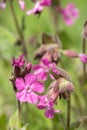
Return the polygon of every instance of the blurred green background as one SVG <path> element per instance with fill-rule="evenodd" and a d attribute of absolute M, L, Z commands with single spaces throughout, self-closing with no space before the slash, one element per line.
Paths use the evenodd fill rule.
<path fill-rule="evenodd" d="M 16 110 L 17 104 L 14 91 L 9 80 L 11 76 L 12 70 L 11 62 L 12 58 L 12 57 L 17 56 L 22 53 L 20 47 L 15 45 L 17 41 L 19 38 L 17 33 L 9 5 L 9 2 L 7 2 L 7 6 L 5 10 L 0 10 L 0 130 L 7 130 L 9 123 L 9 121 L 14 114 Z M 21 11 L 17 2 L 15 0 L 14 4 L 15 12 L 17 16 L 19 22 L 21 27 L 21 22 L 22 16 L 24 16 L 25 14 L 25 26 L 24 35 L 26 39 L 30 62 L 31 60 L 33 63 L 37 62 L 33 60 L 33 53 L 35 49 L 35 45 L 31 42 L 32 36 L 36 38 L 39 44 L 41 41 L 41 36 L 42 32 L 49 33 L 47 34 L 55 35 L 55 26 L 54 26 L 51 12 L 51 8 L 45 8 L 40 17 L 34 16 L 36 15 L 26 16 L 25 12 Z M 75 90 L 73 94 L 72 95 L 72 107 L 71 118 L 71 122 L 75 122 L 77 120 L 82 119 L 82 116 L 86 116 L 87 114 L 87 83 L 83 84 L 81 83 L 82 67 L 82 63 L 78 60 L 73 60 L 62 56 L 62 60 L 64 68 L 70 75 L 75 86 Z M 73 1 L 67 0 L 62 0 L 61 3 L 62 7 L 64 7 L 70 2 L 75 4 L 76 6 L 80 11 L 80 15 L 78 19 L 75 23 L 74 25 L 70 26 L 64 25 L 66 24 L 62 21 L 61 16 L 58 25 L 58 29 L 60 32 L 60 38 L 62 42 L 64 50 L 65 49 L 71 49 L 79 52 L 80 54 L 82 51 L 82 39 L 81 35 L 83 27 L 84 21 L 87 20 L 87 0 L 71 0 Z M 25 124 L 29 123 L 29 130 L 64 130 L 62 123 L 64 118 L 66 122 L 66 101 L 62 99 L 58 104 L 57 108 L 61 110 L 61 114 L 57 114 L 54 119 L 46 119 L 44 115 L 44 112 L 37 109 L 32 105 L 28 104 L 30 105 L 23 106 L 23 121 Z M 78 129 L 81 130 L 87 130 L 87 120 L 83 121 Z M 31 8 L 32 4 L 32 3 L 27 0 L 26 2 L 27 8 L 27 9 Z"/>

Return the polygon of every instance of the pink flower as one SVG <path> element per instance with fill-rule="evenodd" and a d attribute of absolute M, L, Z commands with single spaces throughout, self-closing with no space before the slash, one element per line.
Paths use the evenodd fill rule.
<path fill-rule="evenodd" d="M 5 9 L 6 5 L 6 3 L 5 2 L 1 2 L 0 4 L 0 8 L 3 9 Z"/>
<path fill-rule="evenodd" d="M 21 9 L 24 10 L 25 10 L 25 4 L 24 0 L 20 0 L 18 1 Z"/>
<path fill-rule="evenodd" d="M 75 20 L 79 17 L 79 11 L 72 2 L 71 4 L 70 2 L 70 5 L 69 3 L 65 9 L 59 8 L 58 10 L 62 15 L 63 19 L 66 24 L 66 25 L 70 26 L 70 25 L 74 24 Z"/>
<path fill-rule="evenodd" d="M 13 58 L 12 65 L 13 66 L 23 66 L 25 62 L 24 59 L 24 55 L 22 55 L 17 59 Z"/>
<path fill-rule="evenodd" d="M 34 74 L 37 75 L 38 79 L 45 81 L 47 80 L 47 78 L 49 70 L 49 64 L 50 64 L 48 60 L 47 59 L 43 59 L 40 63 L 40 65 L 35 65 L 33 69 L 34 69 Z"/>
<path fill-rule="evenodd" d="M 17 99 L 21 102 L 26 102 L 33 103 L 33 104 L 37 103 L 38 99 L 38 95 L 35 93 L 42 93 L 44 91 L 44 87 L 42 83 L 38 81 L 37 82 L 37 78 L 36 75 L 32 74 L 28 74 L 23 78 L 25 79 L 21 78 L 17 78 L 15 82 L 15 84 L 17 88 L 18 92 L 16 94 Z"/>
<path fill-rule="evenodd" d="M 40 63 L 40 65 L 35 65 L 33 68 L 35 76 L 36 74 L 38 78 L 39 79 L 45 81 L 47 80 L 48 74 L 50 74 L 50 78 L 53 79 L 55 79 L 52 74 L 49 73 L 50 69 L 51 70 L 55 73 L 59 75 L 60 74 L 60 70 L 59 72 L 57 68 L 56 69 L 56 64 L 55 63 L 51 63 L 47 60 L 49 59 L 42 59 Z"/>
<path fill-rule="evenodd" d="M 50 6 L 51 4 L 51 0 L 43 0 L 39 2 L 37 2 L 39 1 L 35 2 L 35 4 L 34 8 L 26 12 L 27 15 L 40 13 L 44 8 L 44 6 Z"/>
<path fill-rule="evenodd" d="M 79 54 L 79 59 L 80 57 L 81 62 L 86 63 L 87 63 L 87 55 L 85 54 Z"/>
<path fill-rule="evenodd" d="M 38 104 L 37 103 L 37 108 L 42 110 L 45 109 L 45 113 L 44 113 L 47 118 L 54 118 L 54 114 L 60 112 L 60 110 L 56 110 L 54 109 L 54 105 L 52 101 L 47 101 L 47 98 L 45 94 L 44 96 L 40 96 L 39 99 L 40 100 Z"/>

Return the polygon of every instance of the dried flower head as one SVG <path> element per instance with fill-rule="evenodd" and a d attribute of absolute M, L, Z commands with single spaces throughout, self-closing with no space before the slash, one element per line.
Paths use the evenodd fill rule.
<path fill-rule="evenodd" d="M 72 83 L 73 82 L 67 81 L 67 80 L 63 78 L 59 78 L 58 80 L 59 90 L 59 94 L 60 98 L 64 97 L 62 98 L 67 99 L 69 98 L 69 94 L 74 91 L 74 87 Z"/>

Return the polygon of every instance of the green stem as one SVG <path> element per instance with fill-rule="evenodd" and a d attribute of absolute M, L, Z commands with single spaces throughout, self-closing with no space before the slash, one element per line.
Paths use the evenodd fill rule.
<path fill-rule="evenodd" d="M 71 108 L 71 98 L 69 93 L 69 96 L 67 100 L 67 130 L 70 130 L 70 120 Z"/>
<path fill-rule="evenodd" d="M 18 103 L 18 128 L 21 128 L 21 105 L 19 100 Z"/>
<path fill-rule="evenodd" d="M 86 40 L 87 39 L 83 38 L 82 45 L 82 51 L 85 55 L 86 51 Z M 87 64 L 83 63 L 83 70 L 84 82 L 86 79 L 86 65 Z"/>
<path fill-rule="evenodd" d="M 21 41 L 22 46 L 22 50 L 26 58 L 27 59 L 28 59 L 27 54 L 26 44 L 24 38 L 23 32 L 19 25 L 15 12 L 13 5 L 13 1 L 12 0 L 8 0 L 10 1 L 10 6 L 12 14 L 16 28 L 18 34 Z"/>
<path fill-rule="evenodd" d="M 54 26 L 55 31 L 55 35 L 59 34 L 59 27 L 58 29 L 59 25 L 58 27 L 59 23 L 59 17 L 58 13 L 55 12 L 58 12 L 54 9 L 58 6 L 59 7 L 61 2 L 59 1 L 61 0 L 52 0 L 51 12 Z"/>

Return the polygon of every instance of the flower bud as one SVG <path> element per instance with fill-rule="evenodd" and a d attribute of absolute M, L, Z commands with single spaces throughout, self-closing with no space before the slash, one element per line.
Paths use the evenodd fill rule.
<path fill-rule="evenodd" d="M 62 51 L 64 55 L 69 57 L 72 58 L 77 58 L 78 57 L 78 53 L 71 50 L 64 50 L 66 51 Z"/>
<path fill-rule="evenodd" d="M 63 78 L 59 78 L 58 80 L 59 92 L 60 100 L 63 96 L 64 99 L 68 99 L 69 98 L 69 94 L 74 91 L 74 87 L 72 83 L 73 82 L 67 81 L 67 80 Z"/>
<path fill-rule="evenodd" d="M 29 62 L 25 67 L 22 73 L 23 78 L 26 74 L 27 74 L 31 72 L 32 66 L 31 62 L 30 64 Z"/>
<path fill-rule="evenodd" d="M 79 59 L 80 57 L 81 62 L 86 63 L 87 63 L 87 55 L 85 54 L 79 54 Z"/>
<path fill-rule="evenodd" d="M 59 89 L 58 82 L 57 81 L 53 81 L 50 85 L 48 89 L 47 96 L 47 98 L 49 101 L 52 100 L 52 102 L 56 104 L 57 103 L 57 99 L 59 95 Z"/>

